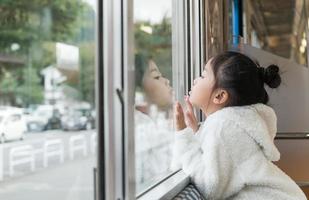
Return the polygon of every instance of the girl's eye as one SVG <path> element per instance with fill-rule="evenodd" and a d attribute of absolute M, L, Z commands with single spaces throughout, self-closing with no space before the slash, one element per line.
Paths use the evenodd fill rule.
<path fill-rule="evenodd" d="M 153 78 L 159 80 L 160 78 L 160 76 L 157 76 Z"/>

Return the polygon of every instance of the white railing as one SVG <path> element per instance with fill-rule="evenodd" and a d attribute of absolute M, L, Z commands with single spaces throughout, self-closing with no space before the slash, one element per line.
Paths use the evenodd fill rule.
<path fill-rule="evenodd" d="M 5 178 L 5 168 L 8 168 L 8 175 L 11 177 L 16 176 L 17 167 L 25 172 L 24 165 L 30 166 L 30 171 L 33 172 L 40 166 L 41 162 L 46 169 L 54 160 L 54 159 L 59 160 L 59 163 L 63 163 L 65 160 L 65 156 L 67 153 L 70 160 L 74 160 L 78 153 L 82 153 L 83 156 L 87 156 L 89 150 L 90 154 L 95 154 L 97 150 L 97 134 L 94 132 L 89 135 L 82 135 L 82 134 L 71 136 L 68 140 L 68 147 L 66 151 L 65 145 L 65 141 L 60 138 L 49 139 L 45 141 L 43 140 L 38 140 L 30 144 L 26 144 L 18 146 L 12 145 L 0 145 L 0 181 L 3 181 Z M 8 155 L 6 153 L 4 156 L 4 152 L 8 152 Z M 8 159 L 8 163 L 4 160 Z M 8 157 L 6 159 L 6 154 Z M 29 170 L 27 167 L 27 171 Z"/>
<path fill-rule="evenodd" d="M 32 173 L 35 169 L 35 161 L 33 151 L 33 149 L 31 145 L 22 145 L 24 146 L 14 147 L 11 150 L 10 148 L 9 159 L 9 175 L 12 176 L 14 175 L 14 167 L 21 165 L 28 164 L 30 164 L 31 169 Z"/>
<path fill-rule="evenodd" d="M 69 140 L 69 151 L 70 159 L 73 160 L 76 151 L 82 151 L 84 156 L 88 155 L 87 154 L 87 146 L 86 139 L 84 135 L 75 135 L 77 136 L 72 136 Z"/>
<path fill-rule="evenodd" d="M 97 150 L 97 134 L 95 133 L 93 133 L 90 138 L 90 149 L 91 153 L 95 154 Z"/>
<path fill-rule="evenodd" d="M 54 139 L 52 140 L 45 141 L 43 149 L 44 149 L 43 163 L 44 167 L 48 167 L 48 161 L 50 157 L 53 157 L 58 156 L 61 164 L 62 163 L 64 162 L 64 150 L 63 143 L 61 139 Z"/>

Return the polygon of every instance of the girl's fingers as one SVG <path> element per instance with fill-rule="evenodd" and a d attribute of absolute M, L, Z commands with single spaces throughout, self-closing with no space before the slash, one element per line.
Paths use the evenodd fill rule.
<path fill-rule="evenodd" d="M 186 112 L 186 119 L 187 125 L 191 128 L 192 128 L 193 131 L 196 132 L 198 128 L 198 123 L 194 115 L 193 116 L 190 112 Z"/>
<path fill-rule="evenodd" d="M 187 109 L 190 113 L 192 113 L 193 116 L 194 114 L 194 112 L 193 107 L 189 99 L 189 96 L 186 96 L 185 100 Z"/>
<path fill-rule="evenodd" d="M 185 98 L 186 108 L 187 108 L 185 112 L 184 111 L 182 105 L 177 101 L 174 106 L 174 116 L 176 128 L 176 130 L 181 130 L 187 127 L 187 126 L 191 128 L 196 132 L 198 125 L 197 121 L 194 114 L 193 107 L 191 103 L 188 98 L 188 97 Z"/>
<path fill-rule="evenodd" d="M 194 132 L 196 132 L 198 128 L 198 122 L 195 116 L 193 106 L 191 102 L 190 101 L 188 96 L 186 96 L 185 100 L 187 109 L 186 112 L 186 118 L 185 116 L 187 124 L 187 125 L 192 128 Z"/>
<path fill-rule="evenodd" d="M 191 113 L 187 111 L 186 114 L 186 118 L 189 124 L 187 125 L 193 125 L 195 122 L 195 118 Z"/>

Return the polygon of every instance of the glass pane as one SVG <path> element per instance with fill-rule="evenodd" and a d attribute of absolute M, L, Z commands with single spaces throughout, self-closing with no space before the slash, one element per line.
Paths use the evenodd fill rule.
<path fill-rule="evenodd" d="M 135 62 L 136 76 L 135 103 L 135 119 L 136 179 L 137 195 L 160 180 L 170 173 L 169 169 L 171 154 L 171 146 L 173 138 L 172 127 L 173 123 L 171 118 L 172 114 L 173 91 L 171 86 L 172 80 L 172 29 L 171 31 L 172 0 L 147 1 L 147 3 L 141 0 L 136 0 L 134 4 Z"/>
<path fill-rule="evenodd" d="M 301 64 L 307 64 L 307 47 L 308 21 L 308 14 L 309 9 L 308 4 L 308 0 L 290 0 L 286 1 L 274 0 L 270 1 L 266 0 L 251 0 L 249 1 L 243 1 L 244 3 L 243 10 L 245 19 L 244 22 L 244 42 L 256 47 L 270 52 L 274 54 L 291 60 Z"/>
<path fill-rule="evenodd" d="M 69 0 L 53 1 L 31 1 L 15 0 L 13 1 L 0 1 L 0 124 L 0 199 L 11 200 L 30 199 L 34 200 L 44 199 L 89 200 L 94 199 L 93 172 L 96 165 L 96 140 L 97 135 L 95 127 L 96 114 L 95 101 L 95 44 L 95 0 L 73 1 Z"/>

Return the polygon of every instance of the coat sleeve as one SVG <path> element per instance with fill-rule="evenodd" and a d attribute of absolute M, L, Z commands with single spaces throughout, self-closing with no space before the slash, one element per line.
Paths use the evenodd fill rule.
<path fill-rule="evenodd" d="M 232 173 L 233 166 L 229 154 L 226 152 L 224 143 L 221 137 L 223 128 L 219 124 L 216 126 L 212 126 L 214 130 L 201 130 L 205 136 L 201 142 L 198 142 L 189 130 L 184 130 L 181 132 L 176 133 L 173 154 L 173 162 L 178 164 L 186 174 L 190 175 L 191 179 L 206 199 L 219 199 L 224 198 L 225 190 L 229 184 Z"/>
<path fill-rule="evenodd" d="M 172 155 L 171 170 L 175 171 L 182 168 L 182 163 L 180 158 L 182 157 L 183 153 L 184 153 L 189 149 L 185 148 L 189 143 L 191 145 L 193 142 L 193 133 L 192 129 L 188 128 L 186 128 L 180 131 L 176 131 Z"/>

